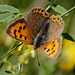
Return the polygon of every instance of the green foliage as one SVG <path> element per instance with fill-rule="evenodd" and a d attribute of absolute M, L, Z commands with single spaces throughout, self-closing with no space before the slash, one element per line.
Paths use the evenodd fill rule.
<path fill-rule="evenodd" d="M 11 75 L 13 74 L 4 73 L 0 73 L 0 75 Z"/>
<path fill-rule="evenodd" d="M 26 2 L 23 0 L 24 1 L 19 0 L 19 3 L 18 0 L 17 1 L 13 0 L 9 0 L 10 5 L 14 5 L 15 7 L 7 5 L 0 5 L 0 34 L 2 29 L 2 28 L 6 28 L 6 27 L 9 23 L 22 16 L 23 14 L 25 17 L 25 14 L 21 13 L 20 9 L 21 11 L 21 8 L 23 11 L 27 11 L 23 9 L 26 8 L 27 5 L 31 5 L 29 4 L 33 1 L 32 0 L 28 0 L 31 2 L 29 2 L 26 0 Z M 21 70 L 21 66 L 23 66 L 21 64 L 25 64 L 25 67 L 24 71 L 24 75 L 27 75 L 25 73 L 26 71 L 29 72 L 30 75 L 31 73 L 34 74 L 34 71 L 36 75 L 36 71 L 38 72 L 37 68 L 36 70 L 37 67 L 36 61 L 35 60 L 35 65 L 32 61 L 32 63 L 30 62 L 34 59 L 31 59 L 29 62 L 31 64 L 28 64 L 27 61 L 28 63 L 28 58 L 31 58 L 27 56 L 29 55 L 26 56 L 22 55 L 23 56 L 18 56 L 21 57 L 18 61 L 16 65 L 15 66 L 19 63 L 20 65 L 19 64 L 17 68 L 16 66 L 16 70 L 13 70 L 14 68 L 10 71 L 8 70 L 4 72 L 6 73 L 0 73 L 0 75 L 13 75 L 11 74 L 15 75 L 19 75 Z M 51 61 L 53 60 L 48 59 L 51 60 L 47 62 L 47 58 L 46 59 L 44 58 L 41 65 L 39 69 L 40 73 L 39 75 L 43 75 L 41 74 L 46 75 L 51 75 L 49 74 L 54 75 L 56 71 L 56 74 L 59 74 L 57 72 L 61 73 L 61 72 L 58 68 L 58 61 L 59 59 L 54 61 L 53 59 L 54 62 Z M 68 11 L 62 6 L 61 6 L 57 3 L 55 2 L 58 0 L 46 0 L 49 2 L 49 6 L 51 7 L 48 7 L 52 10 L 54 10 L 53 13 L 55 10 L 55 14 L 56 12 L 59 13 L 61 15 L 65 13 L 66 12 Z M 16 57 L 13 62 L 10 56 L 11 54 L 7 56 L 7 54 L 11 53 L 11 51 L 12 51 L 20 46 L 22 43 L 17 46 L 14 44 L 12 45 L 11 46 L 6 54 L 1 57 L 1 59 L 4 58 L 1 63 L 0 66 L 1 69 L 5 63 L 8 63 L 8 58 L 10 58 L 10 62 L 11 60 L 14 64 Z M 67 33 L 62 33 L 62 37 L 64 38 L 72 41 L 75 42 L 75 36 L 72 36 Z M 69 15 L 69 13 L 66 15 L 64 16 L 67 16 Z M 25 2 L 27 4 L 24 5 Z M 23 8 L 22 8 L 22 4 L 23 4 Z M 40 56 L 39 56 L 40 58 L 42 57 Z M 10 66 L 13 67 L 13 65 Z M 15 45 L 16 47 L 13 46 Z M 43 62 L 45 62 L 46 60 L 46 63 Z M 28 70 L 31 69 L 30 71 Z M 20 7 L 19 5 L 20 3 Z M 25 63 L 27 63 L 26 65 Z M 32 66 L 34 65 L 34 67 Z M 35 66 L 35 70 L 34 69 Z M 18 8 L 15 8 L 16 7 Z"/>
<path fill-rule="evenodd" d="M 11 18 L 15 15 L 11 13 L 3 13 L 5 14 L 1 14 L 0 17 L 0 22 L 2 22 L 3 20 L 3 22 L 7 21 L 7 23 L 10 19 Z"/>
<path fill-rule="evenodd" d="M 14 72 L 12 68 L 12 72 L 10 71 L 5 71 L 5 73 L 0 73 L 0 75 L 19 75 L 20 69 L 21 71 L 22 64 L 20 64 L 18 68 L 17 68 Z"/>
<path fill-rule="evenodd" d="M 6 12 L 15 13 L 19 13 L 20 11 L 14 7 L 7 5 L 0 5 L 0 12 Z"/>
<path fill-rule="evenodd" d="M 71 36 L 67 33 L 62 33 L 62 37 L 68 40 L 70 40 L 74 42 L 75 42 L 75 37 Z"/>
<path fill-rule="evenodd" d="M 0 13 L 1 11 L 0 18 L 0 22 L 7 22 L 8 23 L 14 20 L 19 17 L 20 17 L 20 11 L 16 8 L 12 6 L 6 5 L 0 5 Z"/>
<path fill-rule="evenodd" d="M 63 14 L 68 11 L 63 7 L 59 5 L 56 6 L 54 6 L 56 7 L 52 6 L 52 9 L 56 12 L 62 15 Z M 68 16 L 68 14 L 64 15 L 67 16 Z"/>
<path fill-rule="evenodd" d="M 46 0 L 49 2 L 50 6 L 52 9 L 53 10 L 61 15 L 65 13 L 66 12 L 68 11 L 64 8 L 64 7 L 57 4 L 55 4 L 56 0 Z M 69 13 L 68 13 L 64 16 L 68 16 Z"/>

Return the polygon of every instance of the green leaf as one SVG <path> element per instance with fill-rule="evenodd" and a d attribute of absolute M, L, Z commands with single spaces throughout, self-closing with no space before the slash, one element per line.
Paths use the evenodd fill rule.
<path fill-rule="evenodd" d="M 4 73 L 0 73 L 0 75 L 11 75 L 13 74 Z"/>
<path fill-rule="evenodd" d="M 7 22 L 8 23 L 18 18 L 19 17 L 21 16 L 19 14 L 15 15 L 11 13 L 4 13 L 6 14 L 1 14 L 0 17 L 0 22 Z"/>
<path fill-rule="evenodd" d="M 1 14 L 0 17 L 0 22 L 2 22 L 7 21 L 8 23 L 8 20 L 14 16 L 14 14 L 10 13 L 3 13 L 5 14 Z"/>
<path fill-rule="evenodd" d="M 63 37 L 68 40 L 70 40 L 74 42 L 75 42 L 75 36 L 73 37 L 71 36 L 67 33 L 62 33 L 62 37 Z"/>
<path fill-rule="evenodd" d="M 11 13 L 19 13 L 20 11 L 16 8 L 12 6 L 6 5 L 0 5 L 0 12 L 7 12 L 7 11 Z"/>
<path fill-rule="evenodd" d="M 9 20 L 8 18 L 8 23 L 11 22 L 20 17 L 20 15 L 18 14 L 16 16 L 15 14 L 13 18 L 12 16 Z"/>
<path fill-rule="evenodd" d="M 55 6 L 57 7 L 52 6 L 52 9 L 56 12 L 61 14 L 61 15 L 65 13 L 66 12 L 68 11 L 63 7 L 59 5 Z M 69 13 L 68 13 L 64 16 L 68 16 Z"/>

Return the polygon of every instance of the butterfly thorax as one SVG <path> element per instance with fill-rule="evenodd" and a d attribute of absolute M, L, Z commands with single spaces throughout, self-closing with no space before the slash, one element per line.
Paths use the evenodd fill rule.
<path fill-rule="evenodd" d="M 48 31 L 49 25 L 48 21 L 41 29 L 39 33 L 37 35 L 34 40 L 34 50 L 38 48 L 38 46 L 39 48 L 41 44 L 42 45 L 46 40 L 46 35 Z"/>
<path fill-rule="evenodd" d="M 38 48 L 38 46 L 39 48 L 42 43 L 44 38 L 44 37 L 39 35 L 38 34 L 34 41 L 34 50 Z"/>

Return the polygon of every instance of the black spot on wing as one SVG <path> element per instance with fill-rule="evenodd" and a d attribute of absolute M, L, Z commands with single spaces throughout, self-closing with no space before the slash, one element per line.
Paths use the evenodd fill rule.
<path fill-rule="evenodd" d="M 56 43 L 55 42 L 54 40 L 52 44 Z"/>
<path fill-rule="evenodd" d="M 59 19 L 60 18 L 56 19 L 59 20 Z"/>
<path fill-rule="evenodd" d="M 20 25 L 19 29 L 21 30 L 22 28 Z"/>
<path fill-rule="evenodd" d="M 52 46 L 55 47 L 55 44 Z"/>
<path fill-rule="evenodd" d="M 53 50 L 53 48 L 50 49 Z"/>
<path fill-rule="evenodd" d="M 52 53 L 48 53 L 50 54 L 48 56 L 54 53 L 55 51 L 54 49 Z"/>
<path fill-rule="evenodd" d="M 24 25 L 23 30 L 25 30 L 26 26 L 25 27 Z"/>
<path fill-rule="evenodd" d="M 40 11 L 40 9 L 37 10 Z"/>
<path fill-rule="evenodd" d="M 53 52 L 51 53 L 52 55 L 55 51 L 54 49 Z"/>
<path fill-rule="evenodd" d="M 20 38 L 22 38 L 22 34 L 20 34 Z"/>
<path fill-rule="evenodd" d="M 25 37 L 25 41 L 27 38 L 28 37 Z"/>
<path fill-rule="evenodd" d="M 16 31 L 18 30 L 14 30 L 14 34 L 16 34 Z"/>
<path fill-rule="evenodd" d="M 15 28 L 14 32 L 15 38 L 17 37 L 16 32 L 17 30 Z"/>
<path fill-rule="evenodd" d="M 49 52 L 51 50 L 49 49 L 46 51 Z"/>
<path fill-rule="evenodd" d="M 45 46 L 44 50 L 48 49 L 46 48 Z"/>
<path fill-rule="evenodd" d="M 20 30 L 17 31 L 20 33 Z"/>
<path fill-rule="evenodd" d="M 41 10 L 42 13 L 44 10 Z"/>

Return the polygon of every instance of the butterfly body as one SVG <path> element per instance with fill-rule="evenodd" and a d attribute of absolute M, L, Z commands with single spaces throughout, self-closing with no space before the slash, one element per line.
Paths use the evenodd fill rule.
<path fill-rule="evenodd" d="M 48 21 L 41 29 L 34 40 L 34 49 L 36 49 L 40 47 L 46 40 L 46 35 L 48 31 L 49 25 Z"/>
<path fill-rule="evenodd" d="M 57 58 L 60 53 L 61 49 L 62 40 L 60 36 L 59 36 L 63 30 L 64 26 L 64 21 L 58 16 L 54 17 L 56 16 L 53 15 L 50 17 L 50 14 L 45 11 L 45 9 L 39 8 L 33 8 L 33 10 L 32 8 L 28 14 L 27 19 L 27 23 L 24 18 L 22 18 L 18 19 L 10 24 L 7 28 L 6 33 L 12 37 L 20 41 L 25 43 L 26 44 L 30 45 L 34 45 L 34 49 L 35 51 L 38 47 L 40 51 L 46 55 L 51 58 Z M 50 20 L 48 19 L 50 18 Z"/>

